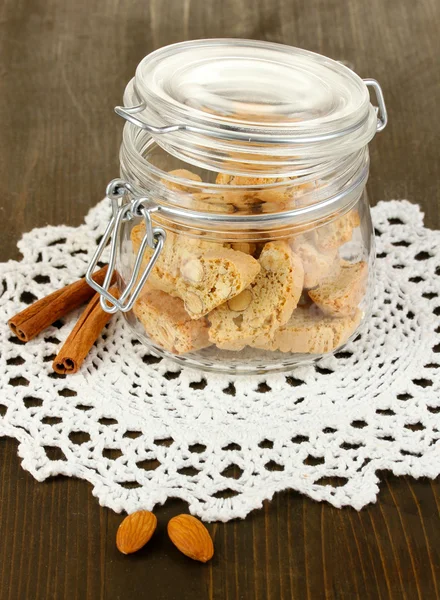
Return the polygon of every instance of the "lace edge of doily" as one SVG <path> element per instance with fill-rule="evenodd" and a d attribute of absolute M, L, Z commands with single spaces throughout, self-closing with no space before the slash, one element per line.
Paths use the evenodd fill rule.
<path fill-rule="evenodd" d="M 377 473 L 382 470 L 386 470 L 397 476 L 425 477 L 433 479 L 440 475 L 440 463 L 432 460 L 432 453 L 428 452 L 412 464 L 394 464 L 392 468 L 378 459 L 372 459 L 357 479 L 348 481 L 343 488 L 315 485 L 315 489 L 311 489 L 297 477 L 268 480 L 264 494 L 256 495 L 252 489 L 244 488 L 238 499 L 217 499 L 207 496 L 206 500 L 201 501 L 184 488 L 170 489 L 166 487 L 159 491 L 150 491 L 144 486 L 134 493 L 127 490 L 117 490 L 107 484 L 105 478 L 85 467 L 72 466 L 64 461 L 51 461 L 45 457 L 43 448 L 27 433 L 14 427 L 0 427 L 0 437 L 14 438 L 19 442 L 17 454 L 22 460 L 21 467 L 32 475 L 37 481 L 42 482 L 59 475 L 78 478 L 86 481 L 92 485 L 92 495 L 98 499 L 100 505 L 119 513 L 124 511 L 128 513 L 140 510 L 152 510 L 158 505 L 163 505 L 169 498 L 179 498 L 188 504 L 190 513 L 208 522 L 225 522 L 238 518 L 244 519 L 251 512 L 262 508 L 264 501 L 271 501 L 274 495 L 283 491 L 292 490 L 319 502 L 325 501 L 337 508 L 352 507 L 359 511 L 369 504 L 375 503 L 380 492 L 381 480 Z M 38 468 L 34 468 L 33 463 L 26 458 L 30 455 L 39 457 Z M 327 487 L 332 489 L 329 495 Z"/>

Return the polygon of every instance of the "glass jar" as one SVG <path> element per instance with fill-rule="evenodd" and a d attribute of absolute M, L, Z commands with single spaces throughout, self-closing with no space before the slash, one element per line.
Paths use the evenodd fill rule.
<path fill-rule="evenodd" d="M 114 110 L 126 119 L 120 155 L 121 178 L 110 183 L 107 190 L 114 214 L 87 272 L 88 283 L 102 294 L 101 303 L 106 312 L 121 311 L 140 340 L 157 353 L 189 366 L 234 373 L 282 371 L 338 350 L 354 336 L 369 316 L 374 283 L 374 241 L 369 207 L 365 192 L 369 169 L 368 142 L 385 127 L 387 118 L 381 89 L 375 80 L 362 80 L 346 66 L 310 52 L 276 44 L 245 40 L 201 40 L 164 47 L 143 59 L 125 92 L 124 105 Z M 108 276 L 102 287 L 93 282 L 92 273 L 110 237 L 111 241 Z M 120 294 L 117 299 L 108 293 L 113 270 L 118 272 Z M 368 86 L 373 87 L 380 107 L 374 108 L 370 101 Z"/>

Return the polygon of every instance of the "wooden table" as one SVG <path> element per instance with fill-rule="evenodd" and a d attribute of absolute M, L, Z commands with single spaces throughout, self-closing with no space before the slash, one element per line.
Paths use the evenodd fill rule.
<path fill-rule="evenodd" d="M 1 232 L 0 261 L 18 257 L 16 242 L 22 233 L 45 223 L 79 225 L 89 207 L 102 198 L 106 183 L 118 174 L 118 151 L 123 123 L 113 114 L 113 107 L 121 102 L 123 89 L 143 56 L 159 46 L 187 39 L 224 36 L 263 39 L 308 48 L 335 58 L 351 60 L 360 76 L 377 78 L 383 86 L 391 120 L 389 126 L 371 145 L 370 199 L 406 198 L 423 206 L 428 226 L 439 228 L 440 184 L 439 140 L 440 132 L 439 37 L 440 5 L 437 0 L 350 0 L 224 0 L 218 3 L 207 0 L 4 0 L 0 7 L 0 132 Z M 383 475 L 378 503 L 358 512 L 351 509 L 338 510 L 291 492 L 281 493 L 245 520 L 210 526 L 217 547 L 214 561 L 203 566 L 187 560 L 171 547 L 164 534 L 168 518 L 187 509 L 178 500 L 157 508 L 160 532 L 145 549 L 129 559 L 115 551 L 115 532 L 122 517 L 99 507 L 87 483 L 60 477 L 40 484 L 21 469 L 14 440 L 0 439 L 0 599 L 120 599 L 143 598 L 150 600 L 259 599 L 431 599 L 439 597 L 440 483 Z"/>

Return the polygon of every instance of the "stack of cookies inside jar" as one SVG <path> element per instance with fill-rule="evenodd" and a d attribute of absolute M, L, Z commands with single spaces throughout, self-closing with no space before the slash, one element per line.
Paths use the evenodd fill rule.
<path fill-rule="evenodd" d="M 339 212 L 333 212 L 320 221 L 281 230 L 265 231 L 265 235 L 251 231 L 241 231 L 238 240 L 224 234 L 217 239 L 203 231 L 189 231 L 167 226 L 158 216 L 155 223 L 164 226 L 167 235 L 163 249 L 134 308 L 134 312 L 149 339 L 159 348 L 175 355 L 182 355 L 207 348 L 236 353 L 250 348 L 268 352 L 313 356 L 331 352 L 345 344 L 357 329 L 365 313 L 368 267 L 368 232 L 361 231 L 362 200 L 358 200 Z M 316 194 L 318 181 L 298 185 L 296 178 L 272 179 L 219 173 L 214 183 L 223 190 L 215 195 L 201 190 L 203 179 L 189 168 L 169 171 L 167 179 L 161 179 L 166 188 L 185 198 L 186 208 L 196 211 L 217 211 L 234 215 L 268 215 L 306 206 L 309 198 Z M 134 255 L 138 252 L 145 233 L 145 224 L 134 225 L 130 235 Z M 153 250 L 149 249 L 144 256 L 145 266 L 150 260 Z"/>

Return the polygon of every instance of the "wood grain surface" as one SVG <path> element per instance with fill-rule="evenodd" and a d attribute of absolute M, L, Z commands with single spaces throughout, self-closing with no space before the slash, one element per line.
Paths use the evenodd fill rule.
<path fill-rule="evenodd" d="M 1 0 L 0 5 L 0 235 L 0 260 L 19 257 L 15 244 L 23 232 L 48 223 L 79 225 L 88 209 L 102 197 L 107 182 L 118 175 L 118 151 L 123 123 L 113 114 L 113 107 L 121 102 L 123 90 L 141 57 L 160 46 L 181 40 L 209 37 L 241 37 L 283 42 L 353 62 L 360 76 L 377 78 L 383 86 L 390 117 L 389 127 L 371 144 L 372 168 L 368 187 L 371 200 L 403 198 L 422 204 L 429 227 L 440 228 L 440 171 L 439 150 L 440 120 L 439 39 L 440 5 L 438 0 L 256 0 L 41 0 Z M 430 599 L 439 598 L 440 540 L 440 483 L 383 475 L 378 502 L 359 512 L 316 503 L 293 492 L 280 493 L 244 521 L 209 526 L 217 549 L 212 563 L 195 564 L 176 551 L 165 535 L 168 518 L 187 509 L 182 502 L 172 501 L 157 509 L 159 528 L 151 543 L 137 555 L 125 558 L 115 550 L 115 532 L 122 517 L 99 507 L 87 483 L 60 477 L 40 484 L 21 469 L 15 441 L 0 438 L 0 600 L 77 599 L 219 600 L 342 599 Z"/>

